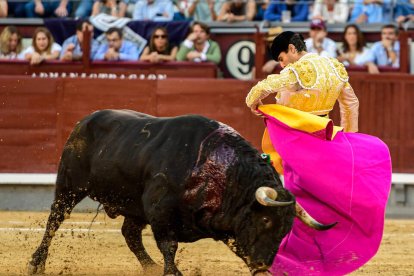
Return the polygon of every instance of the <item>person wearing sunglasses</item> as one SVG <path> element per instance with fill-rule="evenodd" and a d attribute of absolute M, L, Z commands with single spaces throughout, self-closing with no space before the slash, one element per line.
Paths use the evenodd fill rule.
<path fill-rule="evenodd" d="M 150 38 L 149 45 L 145 47 L 145 48 L 140 58 L 141 61 L 146 61 L 150 62 L 155 63 L 170 61 L 174 61 L 178 50 L 178 47 L 169 43 L 168 32 L 166 28 L 162 27 L 156 27 L 152 33 Z"/>

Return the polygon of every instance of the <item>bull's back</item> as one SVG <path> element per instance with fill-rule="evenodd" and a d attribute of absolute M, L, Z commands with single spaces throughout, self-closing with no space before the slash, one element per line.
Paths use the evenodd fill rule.
<path fill-rule="evenodd" d="M 95 182 L 104 188 L 121 186 L 136 187 L 143 185 L 157 174 L 163 174 L 172 185 L 180 185 L 189 174 L 197 159 L 202 141 L 213 131 L 218 127 L 218 122 L 196 115 L 191 115 L 167 118 L 159 118 L 129 110 L 102 110 L 88 116 L 78 123 L 67 142 L 62 159 L 68 166 L 80 171 L 80 175 L 87 177 L 89 182 Z M 127 191 L 139 193 L 138 188 Z"/>

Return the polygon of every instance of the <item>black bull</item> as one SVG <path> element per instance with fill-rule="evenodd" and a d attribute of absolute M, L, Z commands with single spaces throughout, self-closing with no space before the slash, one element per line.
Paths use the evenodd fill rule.
<path fill-rule="evenodd" d="M 146 270 L 156 264 L 143 247 L 141 232 L 146 225 L 150 224 L 158 247 L 164 256 L 164 274 L 181 275 L 174 262 L 178 242 L 192 242 L 204 238 L 211 238 L 225 242 L 236 254 L 244 260 L 253 274 L 258 271 L 265 271 L 271 264 L 283 237 L 290 231 L 296 213 L 305 213 L 303 209 L 295 211 L 294 196 L 284 189 L 275 169 L 260 157 L 260 153 L 230 127 L 210 119 L 194 115 L 169 118 L 158 118 L 129 110 L 102 110 L 89 115 L 76 125 L 64 148 L 58 170 L 55 195 L 43 240 L 29 263 L 29 273 L 40 273 L 44 271 L 49 245 L 60 225 L 78 203 L 87 196 L 101 203 L 110 217 L 125 216 L 122 232 L 128 246 Z"/>

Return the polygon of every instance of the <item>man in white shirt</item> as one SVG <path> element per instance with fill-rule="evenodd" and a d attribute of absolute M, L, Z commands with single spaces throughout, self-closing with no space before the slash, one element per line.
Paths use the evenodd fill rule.
<path fill-rule="evenodd" d="M 337 48 L 335 42 L 331 39 L 327 37 L 327 31 L 326 26 L 323 20 L 319 19 L 312 19 L 310 26 L 309 38 L 305 40 L 306 46 L 309 53 L 317 53 L 321 56 L 328 57 L 337 57 Z"/>

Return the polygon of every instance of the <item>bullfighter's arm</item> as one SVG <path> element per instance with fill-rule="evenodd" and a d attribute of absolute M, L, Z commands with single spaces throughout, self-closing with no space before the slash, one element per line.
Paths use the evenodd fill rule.
<path fill-rule="evenodd" d="M 355 94 L 353 89 L 349 83 L 347 82 L 341 92 L 338 98 L 340 109 L 341 121 L 341 125 L 344 129 L 345 132 L 357 132 L 358 130 L 359 101 Z"/>
<path fill-rule="evenodd" d="M 288 70 L 284 69 L 280 74 L 275 74 L 269 75 L 266 79 L 261 81 L 254 86 L 250 91 L 246 98 L 246 103 L 248 107 L 252 109 L 256 109 L 257 105 L 261 102 L 261 100 L 265 98 L 270 94 L 279 92 L 285 89 L 289 89 L 295 87 L 298 81 L 292 70 Z"/>

